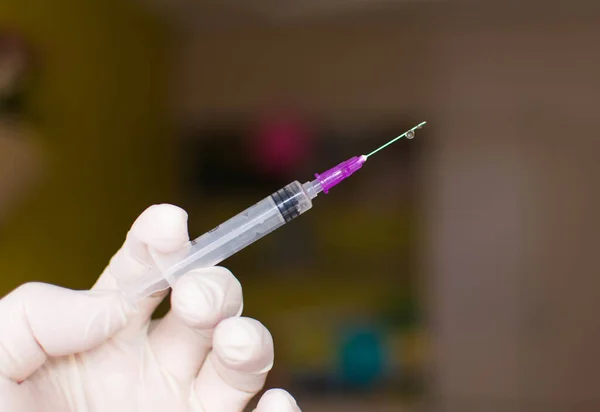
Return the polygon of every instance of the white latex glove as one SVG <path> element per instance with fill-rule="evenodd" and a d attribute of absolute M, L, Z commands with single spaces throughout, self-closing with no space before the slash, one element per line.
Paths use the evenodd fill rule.
<path fill-rule="evenodd" d="M 135 307 L 126 301 L 116 287 L 116 279 L 133 280 L 143 275 L 152 265 L 151 253 L 167 253 L 176 250 L 188 241 L 186 212 L 174 206 L 158 205 L 147 209 L 135 222 L 124 243 L 91 291 L 74 291 L 46 284 L 34 283 L 24 285 L 0 300 L 0 412 L 240 412 L 262 387 L 273 362 L 273 341 L 267 329 L 256 320 L 240 317 L 243 308 L 241 284 L 227 269 L 217 267 L 194 271 L 182 277 L 173 289 L 170 312 L 158 322 L 150 322 L 150 316 L 167 293 L 144 299 Z M 263 395 L 256 412 L 296 412 L 300 410 L 292 397 L 284 390 L 272 390 Z"/>

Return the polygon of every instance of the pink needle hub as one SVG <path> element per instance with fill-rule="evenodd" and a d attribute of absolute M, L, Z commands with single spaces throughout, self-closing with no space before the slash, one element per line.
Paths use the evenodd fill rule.
<path fill-rule="evenodd" d="M 316 178 L 320 183 L 324 193 L 327 194 L 330 189 L 340 183 L 362 167 L 362 165 L 366 162 L 367 158 L 365 155 L 353 157 L 347 160 L 321 174 L 315 174 Z"/>

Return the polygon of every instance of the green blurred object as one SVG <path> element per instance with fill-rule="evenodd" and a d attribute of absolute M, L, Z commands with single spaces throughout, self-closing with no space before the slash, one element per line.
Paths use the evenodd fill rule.
<path fill-rule="evenodd" d="M 402 297 L 398 296 L 393 298 L 384 309 L 383 316 L 384 319 L 389 326 L 395 328 L 405 331 L 414 329 L 420 327 L 420 316 L 418 304 L 414 297 L 408 297 L 410 296 Z"/>

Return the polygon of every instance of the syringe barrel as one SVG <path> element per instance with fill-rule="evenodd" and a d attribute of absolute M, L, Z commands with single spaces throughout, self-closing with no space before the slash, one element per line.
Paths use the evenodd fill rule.
<path fill-rule="evenodd" d="M 189 243 L 178 251 L 166 256 L 155 257 L 157 267 L 152 270 L 137 283 L 124 287 L 126 293 L 135 297 L 145 297 L 174 285 L 178 278 L 192 269 L 214 266 L 308 210 L 312 207 L 312 201 L 299 182 L 295 181 L 276 192 Z"/>

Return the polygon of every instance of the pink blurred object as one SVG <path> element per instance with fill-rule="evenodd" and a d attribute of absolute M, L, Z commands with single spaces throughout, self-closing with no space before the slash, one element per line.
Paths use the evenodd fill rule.
<path fill-rule="evenodd" d="M 311 151 L 311 137 L 308 125 L 300 115 L 290 110 L 280 110 L 265 115 L 259 124 L 254 145 L 255 153 L 254 157 L 257 162 L 257 166 L 265 172 L 273 174 L 287 175 L 297 169 L 307 159 Z"/>

